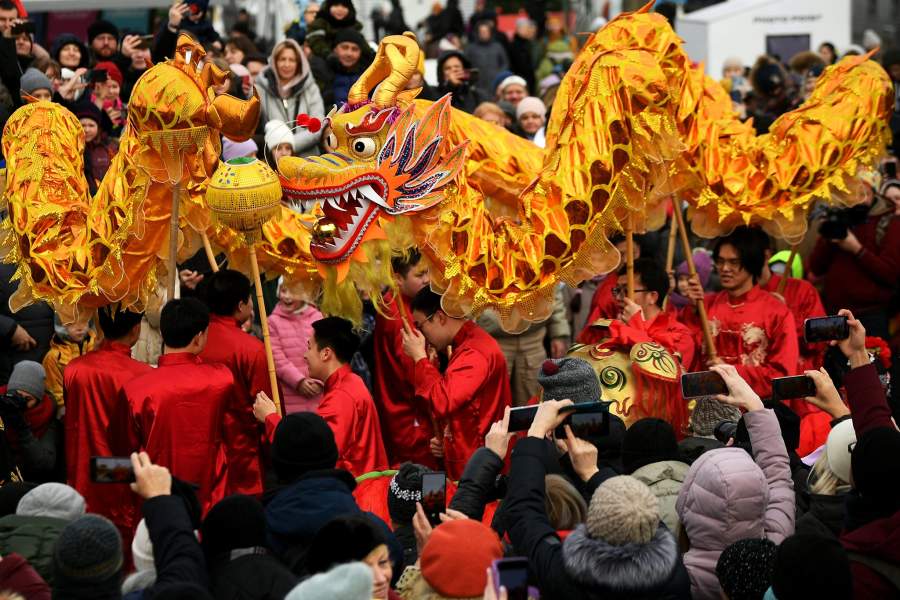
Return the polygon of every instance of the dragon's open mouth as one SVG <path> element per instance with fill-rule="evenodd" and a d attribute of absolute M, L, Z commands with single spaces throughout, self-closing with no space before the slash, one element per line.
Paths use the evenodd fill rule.
<path fill-rule="evenodd" d="M 284 185 L 284 204 L 294 212 L 307 213 L 318 203 L 321 207 L 323 215 L 318 220 L 313 229 L 313 239 L 310 245 L 310 252 L 315 259 L 324 263 L 334 263 L 342 261 L 358 247 L 370 225 L 386 203 L 382 195 L 387 186 L 382 178 L 373 174 L 367 174 L 338 187 L 321 187 L 314 189 L 306 188 L 302 189 Z"/>

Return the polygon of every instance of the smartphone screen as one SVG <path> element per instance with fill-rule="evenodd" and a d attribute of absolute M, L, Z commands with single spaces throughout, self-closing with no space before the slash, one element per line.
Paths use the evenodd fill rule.
<path fill-rule="evenodd" d="M 96 483 L 130 483 L 135 481 L 131 459 L 127 457 L 107 457 L 93 456 L 90 460 L 90 468 L 91 480 Z"/>
<path fill-rule="evenodd" d="M 539 405 L 526 406 L 511 408 L 510 413 L 508 432 L 526 431 L 530 428 Z"/>
<path fill-rule="evenodd" d="M 807 319 L 804 324 L 805 332 L 805 340 L 810 343 L 845 339 L 849 337 L 849 325 L 845 316 L 829 316 L 827 317 L 815 318 Z"/>
<path fill-rule="evenodd" d="M 773 398 L 780 400 L 799 398 L 816 395 L 816 389 L 814 381 L 809 376 L 801 375 L 778 378 L 772 379 L 772 386 Z"/>
<path fill-rule="evenodd" d="M 493 561 L 492 566 L 494 573 L 494 583 L 498 592 L 501 586 L 506 588 L 509 600 L 528 600 L 528 562 L 526 558 L 513 557 Z"/>
<path fill-rule="evenodd" d="M 685 399 L 722 394 L 728 394 L 728 389 L 724 381 L 720 375 L 713 371 L 702 371 L 698 372 L 686 373 L 682 375 L 681 380 L 682 394 Z"/>
<path fill-rule="evenodd" d="M 554 432 L 557 439 L 566 439 L 565 425 L 569 425 L 575 437 L 582 439 L 591 439 L 609 434 L 609 403 L 599 402 L 590 404 L 590 408 L 586 404 L 576 405 L 577 410 L 560 424 Z"/>
<path fill-rule="evenodd" d="M 422 474 L 422 506 L 430 523 L 434 526 L 441 524 L 439 515 L 446 510 L 446 477 L 444 472 L 431 472 Z"/>

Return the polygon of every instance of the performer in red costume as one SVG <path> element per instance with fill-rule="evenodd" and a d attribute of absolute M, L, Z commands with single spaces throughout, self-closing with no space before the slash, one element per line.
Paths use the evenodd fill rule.
<path fill-rule="evenodd" d="M 596 289 L 591 301 L 591 305 L 584 329 L 578 335 L 576 340 L 583 343 L 590 343 L 584 339 L 589 339 L 593 336 L 590 332 L 593 323 L 602 319 L 614 319 L 619 316 L 620 310 L 617 301 L 612 292 L 613 288 L 617 286 L 617 275 L 612 272 L 607 275 Z M 615 245 L 620 254 L 620 259 L 617 270 L 624 266 L 626 253 L 626 241 L 624 236 L 619 235 L 611 237 L 611 243 Z M 634 258 L 638 259 L 641 255 L 640 244 L 634 243 Z"/>
<path fill-rule="evenodd" d="M 65 425 L 65 442 L 67 473 L 67 483 L 78 491 L 85 499 L 88 511 L 106 516 L 116 525 L 126 540 L 130 539 L 140 517 L 134 511 L 133 494 L 127 485 L 96 484 L 91 481 L 89 464 L 91 456 L 110 456 L 127 453 L 127 440 L 112 424 L 119 411 L 118 405 L 123 387 L 129 382 L 153 371 L 150 365 L 131 359 L 131 349 L 140 336 L 142 314 L 105 307 L 97 310 L 97 322 L 104 336 L 101 347 L 72 360 L 64 369 Z"/>
<path fill-rule="evenodd" d="M 229 368 L 235 380 L 235 392 L 232 403 L 226 407 L 224 439 L 228 468 L 227 494 L 242 494 L 260 496 L 263 490 L 263 483 L 260 444 L 262 435 L 253 413 L 254 400 L 259 391 L 271 396 L 272 392 L 268 374 L 264 345 L 260 340 L 241 330 L 240 325 L 252 317 L 251 283 L 246 276 L 236 270 L 224 269 L 210 275 L 202 284 L 205 298 L 210 314 L 207 342 L 199 356 L 204 362 L 223 365 Z"/>
<path fill-rule="evenodd" d="M 634 261 L 634 276 L 635 292 L 633 301 L 627 298 L 627 272 L 625 268 L 620 269 L 617 280 L 617 286 L 612 290 L 619 309 L 617 321 L 600 320 L 600 326 L 591 327 L 582 332 L 581 343 L 597 343 L 610 336 L 631 339 L 636 342 L 641 341 L 653 341 L 658 343 L 671 353 L 678 355 L 687 370 L 695 360 L 697 348 L 693 332 L 677 320 L 674 314 L 662 310 L 662 306 L 669 289 L 669 278 L 663 267 L 651 258 L 642 258 Z"/>
<path fill-rule="evenodd" d="M 492 423 L 502 419 L 505 407 L 511 406 L 511 393 L 505 358 L 497 342 L 471 320 L 450 317 L 440 308 L 441 296 L 424 287 L 416 296 L 411 307 L 417 329 L 403 330 L 403 351 L 415 362 L 415 391 L 417 400 L 428 406 L 438 423 L 443 426 L 443 452 L 447 475 L 454 480 L 459 479 L 468 460 L 474 451 L 484 445 L 485 437 Z M 443 374 L 427 359 L 426 341 L 442 353 L 453 347 L 446 370 Z"/>
<path fill-rule="evenodd" d="M 703 348 L 702 354 L 694 369 L 725 363 L 734 365 L 743 379 L 747 381 L 758 395 L 764 398 L 771 396 L 771 379 L 799 373 L 799 357 L 797 333 L 793 315 L 783 302 L 758 286 L 765 259 L 765 246 L 759 242 L 759 236 L 747 227 L 739 227 L 730 235 L 719 239 L 714 250 L 713 257 L 723 291 L 706 295 L 697 278 L 689 282 L 688 295 L 694 303 L 704 300 L 717 355 L 715 360 L 710 359 L 707 348 L 702 345 L 702 330 L 695 308 L 688 306 L 682 313 L 683 322 L 694 331 L 698 346 Z"/>
<path fill-rule="evenodd" d="M 168 301 L 161 312 L 160 328 L 164 343 L 163 355 L 159 357 L 158 368 L 127 383 L 122 392 L 125 417 L 122 423 L 123 431 L 128 435 L 130 451 L 145 450 L 155 464 L 166 466 L 179 479 L 200 486 L 197 495 L 204 513 L 225 496 L 227 472 L 225 448 L 222 441 L 224 412 L 233 401 L 235 382 L 230 370 L 225 366 L 204 363 L 198 356 L 207 343 L 209 316 L 206 306 L 195 298 Z"/>
<path fill-rule="evenodd" d="M 356 477 L 375 471 L 386 470 L 389 464 L 374 402 L 362 379 L 351 370 L 350 363 L 360 344 L 359 337 L 354 333 L 350 321 L 337 317 L 327 317 L 313 323 L 313 336 L 309 341 L 309 347 L 305 356 L 309 369 L 309 377 L 325 382 L 324 394 L 316 412 L 326 421 L 333 432 L 338 450 L 337 468 L 347 470 Z M 254 408 L 254 413 L 259 421 L 265 423 L 267 438 L 273 442 L 276 427 L 282 418 L 276 413 L 274 402 L 265 394 L 258 394 Z"/>
<path fill-rule="evenodd" d="M 402 335 L 405 318 L 406 325 L 412 324 L 413 319 L 410 309 L 411 301 L 421 289 L 429 285 L 428 269 L 417 250 L 413 250 L 408 257 L 395 257 L 392 261 L 396 291 L 402 297 L 399 302 L 391 289 L 384 294 L 384 311 L 377 314 L 374 335 L 374 348 L 375 370 L 373 374 L 373 388 L 386 448 L 391 466 L 397 466 L 405 462 L 411 462 L 437 469 L 438 463 L 430 448 L 430 442 L 434 435 L 431 417 L 427 406 L 415 401 L 414 371 L 416 366 L 410 357 L 396 350 L 402 346 Z"/>

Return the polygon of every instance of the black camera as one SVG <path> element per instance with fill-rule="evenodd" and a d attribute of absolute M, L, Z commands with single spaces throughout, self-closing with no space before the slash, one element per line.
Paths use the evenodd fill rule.
<path fill-rule="evenodd" d="M 867 218 L 870 207 L 863 204 L 847 208 L 829 208 L 824 211 L 824 219 L 821 224 L 818 231 L 821 236 L 827 239 L 834 240 L 842 240 L 846 238 L 850 230 L 854 227 L 865 223 Z"/>
<path fill-rule="evenodd" d="M 0 395 L 0 414 L 10 415 L 22 412 L 27 408 L 28 399 L 13 392 L 8 392 Z"/>
<path fill-rule="evenodd" d="M 723 444 L 726 444 L 735 437 L 738 425 L 736 421 L 725 420 L 727 421 L 722 421 L 717 424 L 714 430 L 714 437 Z"/>

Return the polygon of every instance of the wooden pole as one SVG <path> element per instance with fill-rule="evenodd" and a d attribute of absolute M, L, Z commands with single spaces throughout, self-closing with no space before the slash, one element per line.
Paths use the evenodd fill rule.
<path fill-rule="evenodd" d="M 625 234 L 626 236 L 626 262 L 627 284 L 627 293 L 629 300 L 634 300 L 635 287 L 634 278 L 634 252 L 633 229 L 633 218 L 631 213 L 629 213 L 626 222 Z"/>
<path fill-rule="evenodd" d="M 675 247 L 678 229 L 678 221 L 673 214 L 670 226 L 666 258 L 666 273 L 674 280 L 673 268 L 674 264 Z M 674 196 L 672 199 L 672 206 L 673 212 L 680 209 L 680 203 Z M 663 304 L 664 311 L 668 305 L 670 294 L 667 294 Z M 674 281 L 677 285 L 677 280 Z"/>
<path fill-rule="evenodd" d="M 679 205 L 673 212 L 677 220 L 678 229 L 690 274 L 692 279 L 696 277 L 697 273 L 692 254 L 683 216 Z M 701 323 L 704 338 L 707 348 L 707 355 L 709 359 L 714 360 L 718 357 L 712 336 L 704 301 L 701 300 L 696 306 Z"/>
<path fill-rule="evenodd" d="M 250 252 L 250 261 L 253 278 L 255 286 L 256 295 L 266 355 L 267 365 L 270 383 L 272 390 L 272 399 L 275 404 L 277 413 L 280 417 L 283 413 L 278 387 L 267 317 L 262 288 L 262 284 L 255 249 L 255 245 L 251 244 L 249 248 Z"/>
<path fill-rule="evenodd" d="M 174 299 L 175 295 L 176 280 L 178 276 L 177 269 L 178 236 L 179 230 L 179 203 L 180 189 L 178 185 L 172 187 L 172 205 L 171 212 L 170 229 L 168 270 L 169 270 L 166 287 L 167 295 L 167 301 Z"/>
<path fill-rule="evenodd" d="M 786 288 L 788 278 L 792 276 L 793 268 L 793 263 L 797 255 L 799 245 L 796 244 L 792 245 L 785 271 L 777 287 L 776 292 L 783 297 L 784 292 Z"/>
<path fill-rule="evenodd" d="M 206 256 L 210 265 L 211 269 L 214 273 L 219 271 L 219 267 L 216 261 L 215 255 L 212 249 L 210 241 L 205 231 L 201 233 L 202 237 L 202 240 Z"/>

